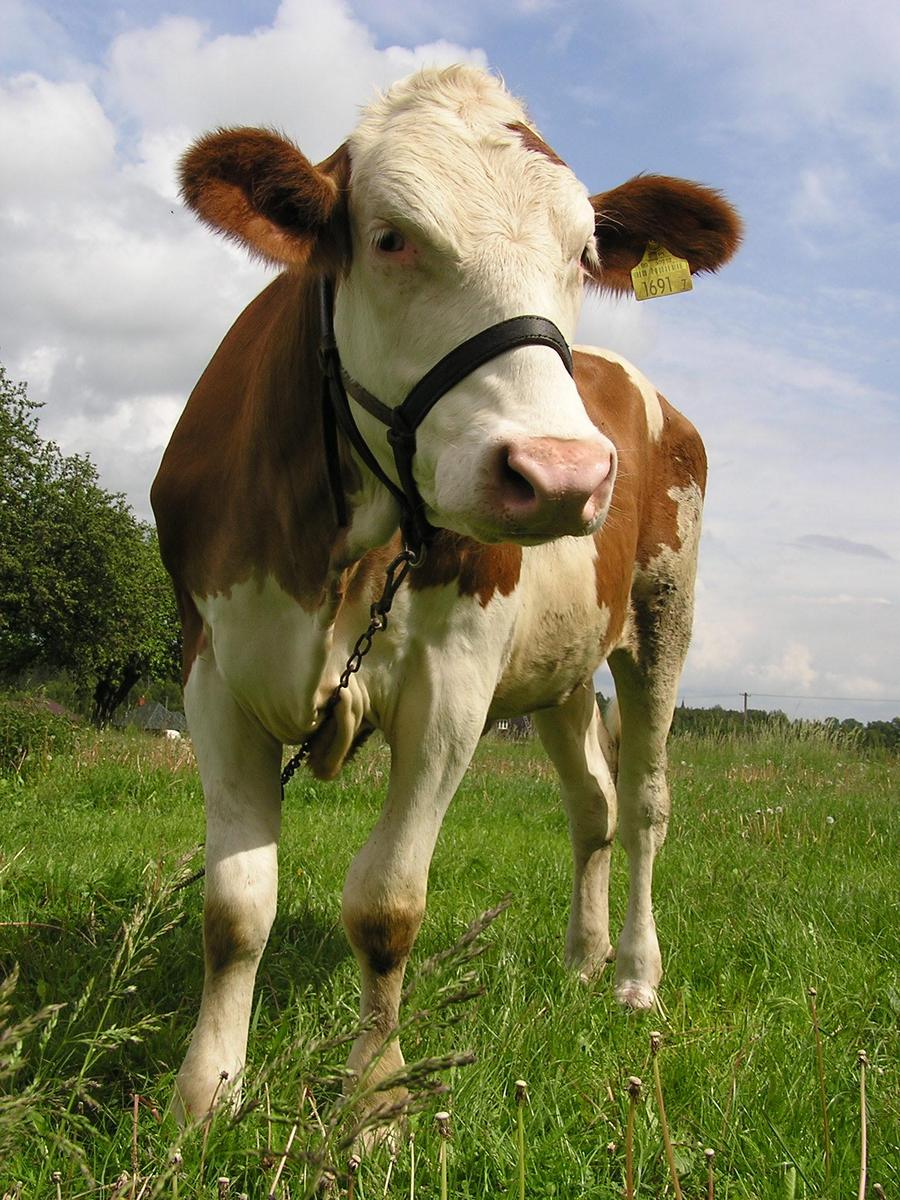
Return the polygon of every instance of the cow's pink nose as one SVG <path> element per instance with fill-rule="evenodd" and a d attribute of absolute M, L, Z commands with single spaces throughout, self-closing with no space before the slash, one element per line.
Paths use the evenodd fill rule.
<path fill-rule="evenodd" d="M 547 438 L 528 439 L 508 445 L 501 454 L 498 496 L 503 516 L 518 529 L 540 536 L 551 537 L 584 533 L 608 505 L 615 477 L 615 450 L 611 443 Z"/>

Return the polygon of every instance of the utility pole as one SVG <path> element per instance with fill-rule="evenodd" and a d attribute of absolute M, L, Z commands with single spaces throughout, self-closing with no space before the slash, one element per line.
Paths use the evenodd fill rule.
<path fill-rule="evenodd" d="M 742 693 L 743 699 L 743 717 L 745 724 L 748 719 L 748 705 L 749 693 L 745 691 Z"/>

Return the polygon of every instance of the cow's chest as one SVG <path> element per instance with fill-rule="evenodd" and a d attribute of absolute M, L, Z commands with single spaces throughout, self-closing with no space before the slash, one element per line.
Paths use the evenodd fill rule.
<path fill-rule="evenodd" d="M 547 545 L 525 549 L 519 591 L 520 601 L 510 644 L 510 651 L 496 689 L 490 713 L 492 717 L 510 716 L 561 703 L 592 673 L 607 654 L 610 631 L 610 609 L 598 602 L 595 565 L 596 553 L 593 539 L 565 538 Z"/>
<path fill-rule="evenodd" d="M 269 733 L 284 742 L 295 742 L 315 725 L 317 707 L 322 703 L 321 689 L 323 674 L 333 638 L 332 625 L 337 599 L 314 610 L 305 609 L 270 577 L 234 585 L 227 593 L 197 599 L 217 668 L 240 705 L 255 716 Z"/>

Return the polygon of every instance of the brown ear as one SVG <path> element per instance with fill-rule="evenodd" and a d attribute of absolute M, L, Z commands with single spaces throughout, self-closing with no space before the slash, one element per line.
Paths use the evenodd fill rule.
<path fill-rule="evenodd" d="M 688 261 L 692 273 L 716 270 L 732 256 L 740 243 L 742 227 L 737 211 L 717 191 L 686 180 L 662 176 L 645 175 L 636 177 L 615 189 L 592 197 L 599 268 L 591 272 L 592 281 L 602 288 L 615 292 L 632 292 L 631 270 L 640 262 L 650 241 L 656 241 L 673 254 Z"/>
<path fill-rule="evenodd" d="M 223 129 L 200 138 L 183 156 L 180 166 L 181 193 L 185 201 L 209 226 L 242 244 L 252 252 L 277 265 L 303 265 L 323 254 L 329 258 L 342 253 L 347 240 L 343 219 L 350 171 L 349 153 L 345 145 L 316 167 L 289 140 L 264 129 Z"/>

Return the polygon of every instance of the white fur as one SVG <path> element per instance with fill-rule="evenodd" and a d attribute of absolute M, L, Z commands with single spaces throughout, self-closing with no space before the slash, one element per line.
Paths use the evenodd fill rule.
<path fill-rule="evenodd" d="M 549 318 L 571 340 L 582 300 L 581 254 L 593 239 L 594 215 L 585 190 L 568 169 L 527 147 L 508 123 L 528 123 L 524 111 L 496 79 L 462 66 L 450 72 L 427 72 L 396 88 L 366 112 L 349 142 L 352 162 L 351 209 L 353 260 L 337 295 L 335 325 L 343 362 L 350 375 L 384 403 L 396 407 L 424 374 L 452 348 L 483 329 L 509 317 L 532 314 Z M 610 450 L 608 441 L 587 418 L 573 382 L 554 349 L 529 346 L 504 355 L 477 370 L 441 400 L 419 429 L 415 466 L 416 479 L 430 518 L 462 533 L 492 541 L 500 536 L 486 478 L 501 447 L 535 436 L 579 440 Z M 396 476 L 384 427 L 357 406 L 356 419 L 385 472 Z M 373 249 L 371 231 L 387 227 L 402 232 L 408 251 L 395 257 Z"/>

